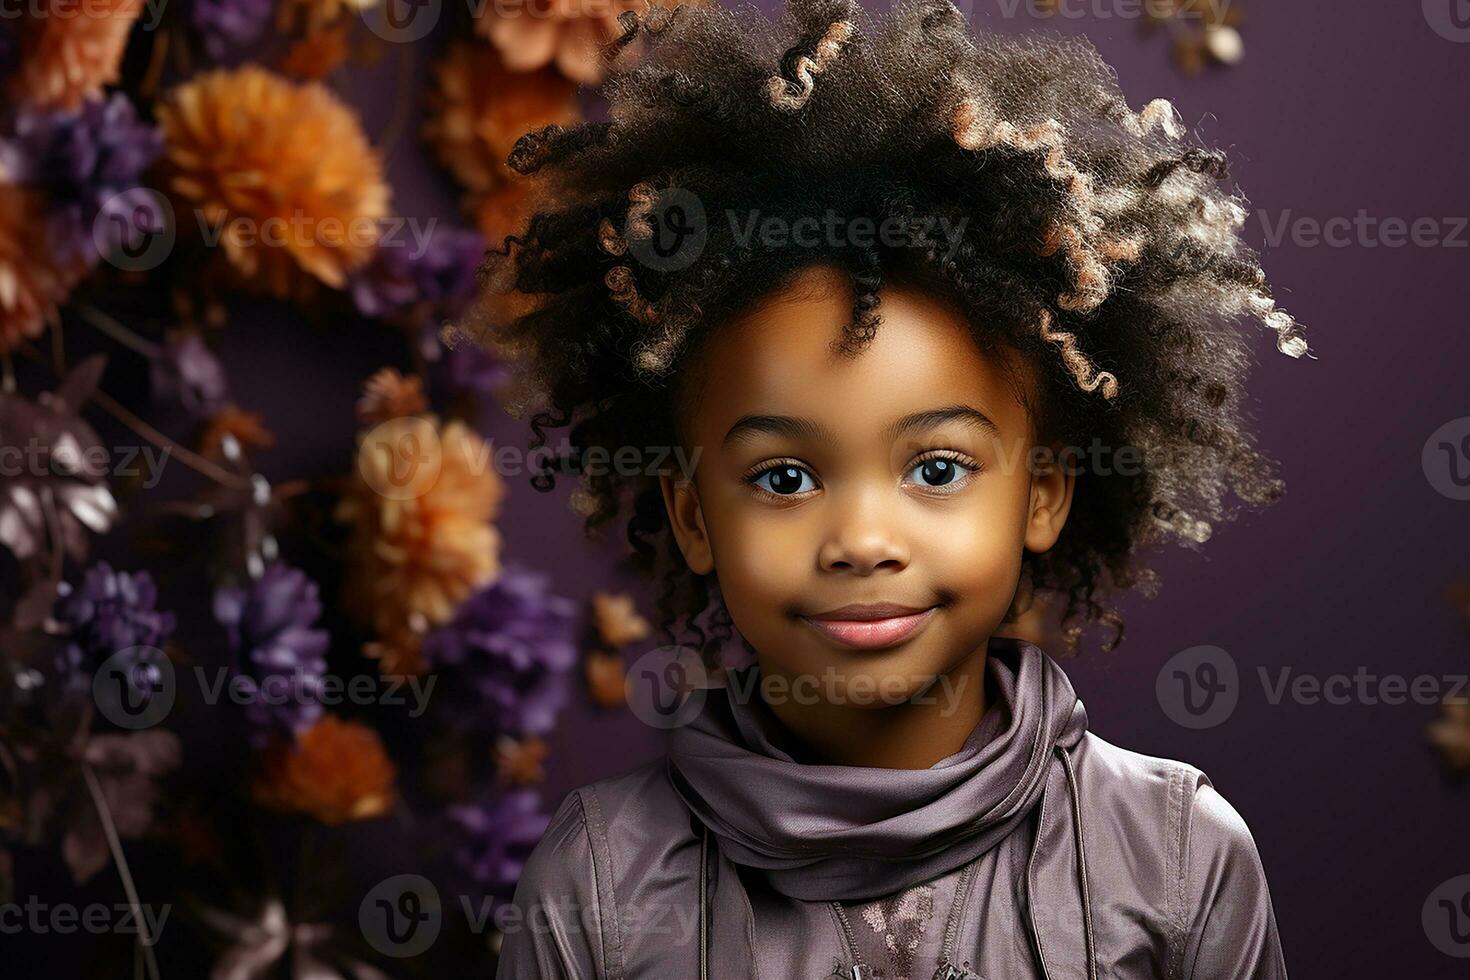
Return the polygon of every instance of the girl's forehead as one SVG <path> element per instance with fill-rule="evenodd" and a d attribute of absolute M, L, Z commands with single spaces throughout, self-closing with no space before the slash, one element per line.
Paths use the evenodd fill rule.
<path fill-rule="evenodd" d="M 699 373 L 697 413 L 705 424 L 729 424 L 745 414 L 782 414 L 824 419 L 858 428 L 931 408 L 967 404 L 980 409 L 1001 427 L 1026 423 L 1026 411 L 1017 398 L 1003 354 L 982 352 L 961 312 L 921 289 L 894 284 L 881 293 L 881 323 L 868 345 L 856 354 L 843 354 L 832 349 L 852 315 L 851 288 L 810 289 L 811 282 L 797 284 L 724 324 L 708 339 Z"/>

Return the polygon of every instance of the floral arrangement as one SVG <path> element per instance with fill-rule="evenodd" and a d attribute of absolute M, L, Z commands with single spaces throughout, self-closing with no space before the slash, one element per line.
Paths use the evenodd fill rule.
<path fill-rule="evenodd" d="M 359 883 L 386 836 L 395 852 L 414 852 L 426 877 L 502 904 L 549 817 L 539 785 L 558 716 L 576 692 L 607 709 L 622 705 L 624 654 L 652 632 L 628 596 L 600 591 L 586 610 L 558 594 L 552 576 L 505 552 L 497 524 L 508 488 L 490 466 L 484 424 L 505 371 L 495 353 L 440 338 L 474 296 L 480 258 L 525 221 L 525 192 L 503 161 L 522 131 L 581 118 L 580 84 L 600 78 L 599 50 L 632 0 L 586 15 L 556 0 L 528 19 L 491 8 L 414 44 L 393 44 L 374 25 L 375 0 L 207 0 L 156 8 L 137 0 L 37 0 L 34 16 L 0 23 L 0 442 L 15 465 L 0 467 L 0 902 L 53 856 L 77 883 L 111 878 L 142 924 L 152 889 L 180 901 L 188 942 L 160 944 L 147 927 L 102 970 L 158 980 L 177 957 L 182 975 L 374 978 L 432 972 L 429 957 L 401 958 L 358 922 Z M 361 381 L 356 446 L 344 443 L 335 473 L 267 480 L 258 461 L 292 442 L 236 397 L 227 348 L 239 296 L 266 303 L 305 332 L 346 321 L 397 355 Z M 422 109 L 421 144 L 462 198 L 459 220 L 431 221 L 418 249 L 398 242 L 388 162 Z M 376 136 L 351 101 L 351 74 L 396 71 L 399 103 L 375 115 Z M 341 697 L 344 683 L 422 693 L 424 715 Z M 153 463 L 171 462 L 168 481 L 123 471 L 109 447 L 135 443 Z M 444 954 L 493 972 L 494 928 Z M 428 450 L 432 467 L 403 483 L 404 453 Z M 408 83 L 421 52 L 433 59 L 423 92 Z"/>
<path fill-rule="evenodd" d="M 1429 743 L 1439 752 L 1447 772 L 1457 778 L 1470 774 L 1470 699 L 1462 694 L 1451 694 L 1445 698 L 1441 706 L 1441 716 L 1426 726 Z M 1470 578 L 1454 582 L 1447 591 L 1449 600 L 1466 624 L 1470 626 Z"/>

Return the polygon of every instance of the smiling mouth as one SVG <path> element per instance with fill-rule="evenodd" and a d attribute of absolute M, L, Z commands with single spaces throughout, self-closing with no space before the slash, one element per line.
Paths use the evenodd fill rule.
<path fill-rule="evenodd" d="M 818 615 L 798 617 L 807 625 L 838 644 L 851 648 L 869 650 L 893 646 L 910 638 L 926 624 L 937 610 L 937 606 L 921 609 L 884 604 L 861 606 L 848 606 Z"/>

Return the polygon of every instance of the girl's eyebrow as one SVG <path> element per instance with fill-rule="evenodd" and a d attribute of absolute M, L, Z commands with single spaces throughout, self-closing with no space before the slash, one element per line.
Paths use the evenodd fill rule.
<path fill-rule="evenodd" d="M 752 414 L 743 416 L 733 424 L 724 437 L 723 444 L 728 446 L 758 433 L 763 433 L 817 442 L 832 441 L 832 435 L 819 423 L 803 417 Z M 999 436 L 999 429 L 990 418 L 978 409 L 967 405 L 957 404 L 909 414 L 898 419 L 887 428 L 887 435 L 891 439 L 914 430 L 932 428 L 951 421 L 957 421 L 980 430 L 991 436 Z"/>
<path fill-rule="evenodd" d="M 766 433 L 794 439 L 806 439 L 812 441 L 831 441 L 830 433 L 821 425 L 807 418 L 777 415 L 744 415 L 734 423 L 724 437 L 723 444 L 728 446 L 758 433 Z"/>
<path fill-rule="evenodd" d="M 980 430 L 988 435 L 995 437 L 999 437 L 999 430 L 995 423 L 984 413 L 973 407 L 961 404 L 947 406 L 923 411 L 904 416 L 888 427 L 887 434 L 892 439 L 917 429 L 931 428 L 952 421 L 957 421 Z"/>

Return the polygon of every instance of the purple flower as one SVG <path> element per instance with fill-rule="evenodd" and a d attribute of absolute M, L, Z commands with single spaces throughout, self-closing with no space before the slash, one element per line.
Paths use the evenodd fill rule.
<path fill-rule="evenodd" d="M 322 612 L 318 586 L 302 572 L 278 562 L 267 566 L 260 578 L 245 587 L 224 587 L 215 592 L 214 609 L 216 619 L 225 627 L 237 661 L 237 681 L 248 699 L 246 710 L 253 746 L 264 746 L 276 733 L 293 737 L 313 725 L 322 715 L 321 697 L 326 665 L 324 656 L 330 639 L 326 631 L 310 628 Z"/>
<path fill-rule="evenodd" d="M 196 418 L 208 418 L 224 408 L 230 397 L 229 388 L 223 367 L 203 339 L 196 332 L 172 333 L 153 360 L 151 374 L 152 390 L 155 401 L 169 405 L 177 405 Z"/>
<path fill-rule="evenodd" d="M 549 815 L 542 811 L 538 794 L 531 790 L 515 790 L 490 801 L 477 804 L 452 806 L 448 811 L 460 838 L 454 853 L 457 868 L 488 896 L 509 901 L 529 854 L 544 833 L 549 823 Z"/>
<path fill-rule="evenodd" d="M 149 573 L 116 572 L 107 562 L 100 562 L 86 571 L 79 588 L 62 582 L 58 588 L 61 597 L 55 611 L 55 619 L 69 628 L 68 643 L 59 656 L 57 666 L 64 683 L 79 687 L 89 685 L 95 669 L 114 655 L 124 654 L 134 660 L 133 668 L 125 671 L 143 704 L 158 688 L 160 680 L 154 654 L 175 631 L 175 615 L 156 610 L 157 590 Z"/>
<path fill-rule="evenodd" d="M 419 240 L 408 234 L 385 235 L 370 261 L 351 277 L 348 289 L 359 312 L 373 318 L 408 314 L 421 305 L 447 307 L 447 313 L 474 295 L 476 288 L 475 272 L 485 252 L 485 239 L 476 231 L 450 228 L 441 230 L 437 224 L 431 224 L 426 238 Z"/>
<path fill-rule="evenodd" d="M 155 126 L 142 122 L 127 97 L 116 92 L 108 98 L 89 98 L 76 111 L 53 111 L 22 108 L 15 117 L 10 137 L 0 141 L 0 166 L 12 179 L 45 189 L 50 201 L 53 237 L 62 262 L 81 262 L 89 266 L 99 257 L 92 239 L 93 221 L 117 194 L 136 188 L 142 174 L 162 152 L 162 132 Z"/>
<path fill-rule="evenodd" d="M 505 363 L 470 336 L 455 333 L 449 337 L 441 337 L 436 326 L 430 325 L 423 332 L 420 348 L 425 358 L 431 365 L 431 375 L 435 383 L 444 385 L 450 392 L 468 391 L 482 393 L 489 392 L 507 379 L 509 372 Z"/>
<path fill-rule="evenodd" d="M 221 61 L 253 44 L 260 39 L 271 16 L 274 0 L 194 0 L 190 7 L 190 24 L 202 40 L 207 55 L 214 61 Z"/>
<path fill-rule="evenodd" d="M 546 593 L 546 576 L 508 566 L 495 582 L 468 598 L 452 621 L 427 636 L 422 649 L 429 662 L 450 674 L 450 682 L 468 703 L 459 705 L 465 713 L 460 720 L 462 726 L 521 736 L 548 733 L 567 696 L 569 673 L 578 658 L 574 635 L 574 604 L 570 599 Z"/>

